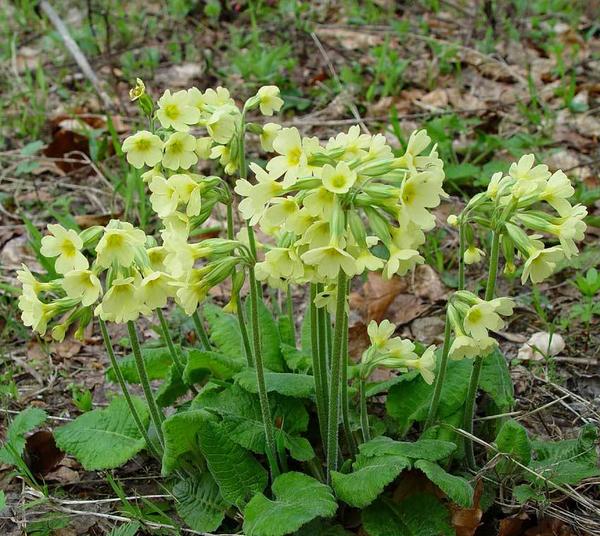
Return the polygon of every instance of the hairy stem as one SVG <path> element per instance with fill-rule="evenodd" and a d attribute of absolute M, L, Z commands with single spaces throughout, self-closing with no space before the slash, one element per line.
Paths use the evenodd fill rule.
<path fill-rule="evenodd" d="M 246 357 L 248 366 L 253 366 L 252 352 L 244 315 L 240 293 L 238 291 L 235 296 L 236 304 L 236 312 L 240 331 L 242 338 L 244 350 Z M 227 203 L 227 235 L 228 239 L 233 240 L 234 238 L 234 233 L 233 210 L 232 203 Z"/>
<path fill-rule="evenodd" d="M 370 434 L 368 414 L 367 410 L 366 389 L 366 378 L 360 378 L 360 411 L 361 427 L 363 439 L 363 442 L 368 442 L 371 438 Z"/>
<path fill-rule="evenodd" d="M 353 459 L 356 455 L 356 442 L 352 433 L 350 422 L 349 402 L 348 391 L 348 363 L 349 359 L 348 352 L 348 316 L 345 312 L 344 317 L 344 324 L 342 346 L 342 372 L 341 397 L 342 419 L 345 437 L 348 449 Z"/>
<path fill-rule="evenodd" d="M 331 366 L 331 377 L 328 406 L 327 462 L 327 483 L 331 482 L 331 472 L 336 469 L 338 460 L 338 453 L 339 413 L 340 391 L 342 380 L 342 342 L 344 330 L 344 320 L 346 304 L 347 288 L 347 278 L 345 273 L 341 268 L 338 275 L 335 331 L 333 339 Z"/>
<path fill-rule="evenodd" d="M 470 380 L 465 403 L 465 407 L 463 419 L 463 429 L 467 432 L 472 435 L 473 429 L 473 419 L 475 411 L 475 405 L 480 376 L 483 363 L 483 357 L 476 357 L 471 374 Z M 500 232 L 495 230 L 492 235 L 492 242 L 488 277 L 485 294 L 485 300 L 488 301 L 494 298 L 499 259 Z M 465 437 L 465 451 L 467 462 L 470 468 L 475 469 L 476 466 L 472 439 Z"/>
<path fill-rule="evenodd" d="M 145 441 L 149 451 L 155 458 L 160 459 L 161 457 L 159 450 L 152 442 L 149 437 L 146 428 L 143 424 L 139 415 L 133 403 L 132 398 L 125 380 L 115 355 L 111 340 L 105 323 L 101 318 L 99 321 L 103 341 L 110 359 L 111 365 L 114 371 L 135 423 L 138 430 Z"/>
<path fill-rule="evenodd" d="M 142 387 L 149 409 L 152 420 L 156 428 L 161 445 L 165 445 L 161 426 L 164 419 L 162 412 L 159 409 L 154 398 L 151 388 L 140 346 L 135 325 L 131 320 L 127 322 L 128 331 L 133 353 L 136 367 Z"/>
<path fill-rule="evenodd" d="M 435 380 L 434 391 L 425 425 L 425 429 L 426 429 L 433 425 L 436 417 L 441 394 L 447 370 L 448 357 L 449 353 L 451 333 L 451 324 L 449 315 L 447 313 L 446 315 L 444 337 L 441 359 L 438 371 Z"/>
<path fill-rule="evenodd" d="M 211 347 L 209 338 L 202 318 L 198 309 L 192 314 L 192 319 L 197 333 L 200 339 L 201 344 L 204 351 L 209 351 Z"/>
<path fill-rule="evenodd" d="M 259 319 L 258 316 L 258 289 L 253 267 L 251 265 L 248 269 L 249 274 L 250 292 L 252 333 L 254 354 L 254 362 L 257 380 L 258 392 L 263 423 L 265 431 L 266 449 L 266 453 L 270 468 L 272 480 L 279 476 L 279 469 L 277 461 L 277 454 L 274 436 L 274 428 L 271 418 L 271 414 L 268 396 L 266 388 L 261 348 Z"/>
<path fill-rule="evenodd" d="M 292 289 L 291 285 L 288 284 L 286 295 L 286 311 L 289 322 L 293 340 L 295 341 L 296 337 L 295 322 L 293 306 L 293 302 Z"/>
<path fill-rule="evenodd" d="M 311 283 L 310 288 L 310 310 L 311 345 L 313 376 L 315 385 L 315 389 L 317 412 L 324 453 L 326 450 L 327 428 L 327 411 L 325 389 L 322 383 L 322 378 L 321 361 L 319 355 L 319 351 L 317 309 L 314 302 L 317 292 L 316 285 Z"/>

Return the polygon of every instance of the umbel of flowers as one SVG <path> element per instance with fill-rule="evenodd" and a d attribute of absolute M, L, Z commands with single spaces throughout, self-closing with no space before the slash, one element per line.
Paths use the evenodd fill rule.
<path fill-rule="evenodd" d="M 127 222 L 112 220 L 108 225 L 77 232 L 52 224 L 42 242 L 41 254 L 54 261 L 58 279 L 40 281 L 24 266 L 18 276 L 24 288 L 19 301 L 23 322 L 42 336 L 51 324 L 52 337 L 61 340 L 72 325 L 78 334 L 97 317 L 111 362 L 141 433 L 150 451 L 159 457 L 164 447 L 162 428 L 163 415 L 150 388 L 134 325 L 139 316 L 157 316 L 174 365 L 182 371 L 184 364 L 172 340 L 164 311 L 172 301 L 194 320 L 203 349 L 212 349 L 200 312 L 210 290 L 230 277 L 232 297 L 224 309 L 237 315 L 248 365 L 254 369 L 265 435 L 265 451 L 273 479 L 281 472 L 262 359 L 258 307 L 264 285 L 285 291 L 298 284 L 307 288 L 316 412 L 325 456 L 326 480 L 342 464 L 341 453 L 355 454 L 355 437 L 351 428 L 348 368 L 348 292 L 351 279 L 366 272 L 381 272 L 385 278 L 406 274 L 425 259 L 418 252 L 436 221 L 431 212 L 445 196 L 443 163 L 425 130 L 412 133 L 403 154 L 396 156 L 383 135 L 363 133 L 357 125 L 325 141 L 273 123 L 247 122 L 248 112 L 270 116 L 284 105 L 276 86 L 263 87 L 239 108 L 226 89 L 167 91 L 154 103 L 139 80 L 131 95 L 146 117 L 149 126 L 124 140 L 123 149 L 129 163 L 140 170 L 149 190 L 151 205 L 161 224 L 157 236 L 151 236 Z M 359 404 L 363 442 L 370 439 L 365 383 L 376 367 L 391 368 L 400 372 L 417 371 L 428 384 L 435 384 L 428 425 L 434 424 L 448 359 L 475 359 L 464 428 L 470 430 L 482 359 L 498 345 L 490 333 L 501 330 L 514 305 L 511 299 L 494 297 L 500 251 L 505 259 L 505 271 L 514 273 L 519 258 L 524 261 L 522 281 L 538 282 L 549 276 L 560 259 L 577 254 L 576 241 L 583 239 L 585 208 L 569 204 L 573 189 L 562 171 L 551 175 L 543 165 L 534 166 L 532 154 L 512 165 L 508 176 L 493 175 L 488 190 L 474 197 L 461 214 L 448 220 L 460 230 L 459 290 L 448 301 L 445 336 L 439 365 L 433 345 L 419 354 L 411 341 L 393 336 L 396 327 L 386 321 L 368 326 L 371 345 L 364 353 L 359 368 Z M 154 441 L 142 425 L 114 355 L 105 322 L 127 323 L 136 365 L 157 435 Z M 488 286 L 483 299 L 464 288 L 464 265 L 480 261 L 485 254 L 475 243 L 477 226 L 492 232 Z M 219 204 L 226 208 L 226 232 L 223 237 L 197 240 L 198 230 Z M 264 166 L 246 162 L 246 137 L 258 136 L 263 151 L 269 155 Z M 226 175 L 236 175 L 234 190 L 239 197 L 238 212 L 245 224 L 235 236 L 235 200 Z M 226 177 L 199 174 L 198 163 L 218 162 Z M 553 237 L 561 244 L 546 247 L 541 236 Z M 247 312 L 241 305 L 244 287 L 250 305 Z M 339 440 L 340 420 L 345 434 L 345 450 Z M 254 230 L 260 230 L 264 244 L 257 243 Z"/>

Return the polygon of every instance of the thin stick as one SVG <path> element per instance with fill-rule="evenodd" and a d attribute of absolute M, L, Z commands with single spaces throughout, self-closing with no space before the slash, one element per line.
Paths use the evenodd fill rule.
<path fill-rule="evenodd" d="M 90 82 L 108 110 L 114 109 L 113 103 L 110 98 L 102 88 L 100 82 L 80 48 L 71 36 L 67 28 L 60 17 L 47 0 L 40 1 L 40 7 L 45 13 L 61 37 L 67 49 L 78 65 L 84 75 Z"/>

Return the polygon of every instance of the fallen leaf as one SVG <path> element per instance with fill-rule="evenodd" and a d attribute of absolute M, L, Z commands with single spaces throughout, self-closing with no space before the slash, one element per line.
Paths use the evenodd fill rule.
<path fill-rule="evenodd" d="M 52 432 L 45 430 L 40 430 L 27 437 L 23 456 L 26 463 L 29 468 L 35 476 L 43 476 L 50 472 L 55 468 L 65 455 L 56 445 Z"/>
<path fill-rule="evenodd" d="M 431 266 L 424 264 L 416 267 L 412 284 L 412 289 L 415 295 L 433 302 L 443 299 L 447 293 L 447 289 L 441 281 L 439 276 Z"/>
<path fill-rule="evenodd" d="M 529 516 L 524 512 L 520 513 L 520 514 L 502 519 L 500 520 L 498 536 L 518 536 L 522 535 L 523 527 L 525 522 L 529 521 Z"/>
<path fill-rule="evenodd" d="M 389 312 L 388 316 L 392 322 L 399 326 L 409 323 L 420 316 L 429 309 L 429 305 L 425 304 L 419 297 L 412 294 L 398 294 L 389 307 Z"/>
<path fill-rule="evenodd" d="M 360 322 L 349 327 L 349 333 L 348 352 L 350 357 L 356 362 L 360 361 L 362 354 L 370 345 L 370 340 L 367 331 L 367 327 L 364 323 Z"/>
<path fill-rule="evenodd" d="M 75 221 L 77 225 L 84 229 L 94 226 L 103 226 L 109 223 L 111 219 L 118 217 L 118 215 L 112 214 L 86 214 L 82 215 L 75 215 Z"/>
<path fill-rule="evenodd" d="M 480 505 L 481 496 L 483 492 L 483 481 L 479 479 L 474 487 L 473 508 L 462 508 L 454 504 L 451 504 L 452 516 L 452 523 L 456 531 L 456 536 L 474 536 L 480 524 L 483 514 Z"/>
<path fill-rule="evenodd" d="M 432 344 L 441 342 L 443 338 L 442 336 L 444 332 L 445 324 L 443 320 L 436 316 L 429 316 L 427 317 L 419 318 L 415 319 L 411 325 L 411 330 L 415 339 L 425 344 Z"/>
<path fill-rule="evenodd" d="M 408 288 L 408 282 L 404 279 L 397 277 L 388 280 L 374 272 L 370 272 L 367 281 L 363 286 L 360 293 L 352 293 L 350 297 L 350 306 L 361 311 L 362 316 L 366 323 L 372 320 L 379 322 L 383 319 L 390 305 L 399 293 L 405 292 Z"/>
<path fill-rule="evenodd" d="M 565 342 L 562 336 L 557 333 L 538 332 L 533 334 L 523 346 L 518 350 L 517 359 L 524 360 L 530 360 L 539 361 L 558 354 L 565 349 Z"/>
<path fill-rule="evenodd" d="M 72 469 L 64 465 L 60 465 L 56 470 L 50 472 L 45 476 L 44 480 L 57 482 L 61 484 L 71 484 L 77 482 L 79 482 L 80 478 L 79 472 Z"/>

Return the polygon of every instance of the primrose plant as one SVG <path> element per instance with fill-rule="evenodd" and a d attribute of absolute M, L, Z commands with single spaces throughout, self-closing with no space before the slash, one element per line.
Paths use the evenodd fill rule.
<path fill-rule="evenodd" d="M 436 220 L 431 212 L 445 197 L 443 164 L 424 129 L 411 135 L 403 155 L 396 156 L 382 134 L 369 135 L 356 125 L 325 142 L 259 119 L 279 111 L 284 104 L 275 86 L 265 86 L 239 108 L 226 89 L 165 91 L 155 104 L 140 80 L 132 92 L 149 125 L 122 143 L 129 164 L 140 169 L 161 227 L 156 237 L 119 219 L 80 232 L 49 224 L 40 253 L 54 260 L 59 278 L 38 280 L 24 265 L 18 276 L 24 288 L 19 302 L 23 322 L 43 337 L 51 324 L 52 337 L 61 341 L 71 329 L 77 337 L 96 318 L 112 365 L 107 377 L 119 383 L 123 393 L 105 409 L 90 411 L 55 431 L 57 445 L 90 469 L 116 468 L 144 449 L 159 462 L 172 490 L 177 515 L 197 531 L 243 531 L 246 535 L 322 534 L 344 522 L 348 508 L 361 508 L 364 531 L 372 536 L 384 536 L 391 515 L 431 521 L 444 535 L 451 530 L 447 502 L 470 507 L 474 489 L 467 479 L 447 473 L 446 468 L 463 463 L 456 436 L 443 431 L 449 405 L 462 416 L 462 428 L 470 434 L 482 366 L 498 346 L 489 333 L 501 330 L 515 306 L 510 298 L 494 296 L 500 253 L 505 257 L 505 271 L 514 272 L 516 259 L 524 259 L 522 280 L 537 283 L 550 275 L 559 259 L 574 256 L 585 229 L 585 208 L 568 204 L 574 189 L 561 171 L 552 175 L 529 154 L 511 166 L 509 175 L 495 174 L 487 191 L 476 195 L 450 223 L 460 229 L 459 289 L 448 300 L 444 346 L 423 348 L 394 334 L 396 327 L 387 320 L 367 326 L 370 345 L 356 364 L 349 361 L 348 297 L 352 277 L 380 271 L 386 279 L 406 274 L 425 261 L 418 251 Z M 444 501 L 431 494 L 391 506 L 388 486 L 411 467 L 419 470 L 444 492 Z M 190 317 L 199 337 L 197 345 L 182 344 L 166 314 L 172 302 Z M 489 278 L 483 299 L 465 288 L 465 265 L 480 261 L 489 258 Z M 107 323 L 126 324 L 132 354 L 117 360 Z M 142 317 L 158 319 L 163 346 L 140 342 L 136 323 Z M 201 225 L 225 211 L 224 236 L 202 239 Z M 447 396 L 456 361 L 470 364 L 462 371 L 463 397 Z M 410 400 L 399 413 L 396 395 L 414 391 L 430 411 L 415 413 Z M 292 293 L 306 296 L 306 310 L 298 338 Z M 258 141 L 267 158 L 264 166 L 247 159 L 246 142 Z M 209 292 L 218 286 L 230 289 L 229 301 L 222 309 L 209 302 Z M 487 254 L 475 244 L 476 228 L 491 231 L 491 248 Z M 370 379 L 377 368 L 395 369 L 398 381 L 384 383 Z M 288 297 L 283 315 L 276 300 L 264 300 L 265 286 Z M 423 436 L 414 443 L 401 440 L 414 422 L 420 422 Z M 378 419 L 374 410 L 388 387 L 388 419 Z M 471 441 L 466 441 L 466 463 L 476 466 Z M 410 413 L 408 427 L 385 425 Z M 561 245 L 546 247 L 541 236 L 556 237 Z M 212 163 L 224 176 L 199 173 Z M 141 384 L 143 399 L 130 393 L 134 383 Z M 150 381 L 163 380 L 156 390 Z"/>

